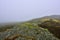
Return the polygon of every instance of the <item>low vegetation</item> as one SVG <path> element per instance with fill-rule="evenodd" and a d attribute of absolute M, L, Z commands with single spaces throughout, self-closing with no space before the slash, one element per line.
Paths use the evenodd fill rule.
<path fill-rule="evenodd" d="M 40 22 L 41 20 L 38 22 L 39 21 L 34 22 L 30 21 L 18 24 L 12 25 L 7 25 L 4 27 L 0 27 L 0 40 L 60 40 L 60 30 L 59 32 L 60 28 L 60 22 L 59 21 L 54 19 L 52 21 L 52 19 L 44 21 L 44 18 L 42 22 Z"/>
<path fill-rule="evenodd" d="M 47 29 L 53 34 L 55 34 L 53 35 L 59 38 L 60 38 L 60 22 L 57 20 L 50 19 L 50 20 L 42 22 L 43 23 L 37 25 L 43 28 Z"/>

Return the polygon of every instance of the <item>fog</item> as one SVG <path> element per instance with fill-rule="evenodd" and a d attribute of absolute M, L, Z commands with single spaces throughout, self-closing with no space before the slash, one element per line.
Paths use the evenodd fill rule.
<path fill-rule="evenodd" d="M 51 15 L 60 15 L 60 0 L 0 0 L 0 23 L 9 22 L 13 22 L 24 21 L 32 19 L 41 17 Z"/>

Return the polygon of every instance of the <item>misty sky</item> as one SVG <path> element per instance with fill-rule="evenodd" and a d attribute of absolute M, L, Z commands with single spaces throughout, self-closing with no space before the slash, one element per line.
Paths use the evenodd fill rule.
<path fill-rule="evenodd" d="M 60 0 L 0 0 L 0 23 L 4 22 L 8 22 L 21 21 L 29 20 L 35 18 L 42 17 L 42 16 L 55 15 L 60 15 Z"/>

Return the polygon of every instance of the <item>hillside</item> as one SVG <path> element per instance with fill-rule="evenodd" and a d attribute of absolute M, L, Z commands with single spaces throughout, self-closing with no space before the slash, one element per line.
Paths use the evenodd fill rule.
<path fill-rule="evenodd" d="M 52 16 L 51 17 L 50 16 L 49 17 L 47 16 L 46 17 L 38 18 L 37 19 L 33 19 L 34 20 L 26 21 L 27 22 L 17 23 L 13 25 L 10 24 L 10 25 L 6 25 L 2 27 L 2 26 L 0 27 L 0 40 L 60 40 L 60 31 L 59 30 L 60 30 L 60 21 L 59 18 L 58 18 L 59 16 L 58 15 L 54 15 L 53 17 Z M 56 16 L 56 18 L 54 18 Z M 52 17 L 52 18 L 51 18 Z"/>
<path fill-rule="evenodd" d="M 47 16 L 39 18 L 33 19 L 30 21 L 28 22 L 34 22 L 35 23 L 42 22 L 46 20 L 53 19 L 60 20 L 60 15 L 50 15 L 52 16 Z"/>

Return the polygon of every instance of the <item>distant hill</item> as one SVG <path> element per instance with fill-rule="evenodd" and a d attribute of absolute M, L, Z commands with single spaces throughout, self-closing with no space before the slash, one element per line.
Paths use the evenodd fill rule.
<path fill-rule="evenodd" d="M 46 20 L 53 19 L 60 20 L 60 15 L 53 15 L 49 16 L 45 16 L 40 18 L 33 19 L 28 22 L 35 22 L 36 23 L 41 22 Z"/>
<path fill-rule="evenodd" d="M 59 19 L 60 21 L 60 15 L 50 15 L 52 16 L 47 16 L 40 18 L 42 19 L 46 18 L 55 19 Z"/>
<path fill-rule="evenodd" d="M 52 18 L 60 19 L 60 15 L 51 15 L 53 16 L 49 16 Z"/>

